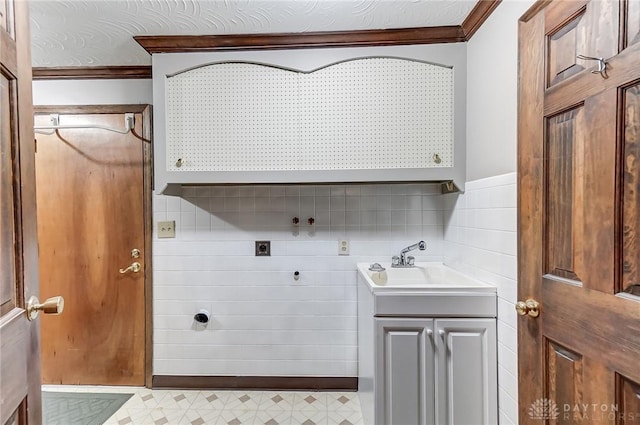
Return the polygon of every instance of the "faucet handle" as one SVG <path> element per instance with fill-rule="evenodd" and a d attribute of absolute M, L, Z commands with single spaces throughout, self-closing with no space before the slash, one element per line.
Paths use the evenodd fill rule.
<path fill-rule="evenodd" d="M 400 257 L 398 256 L 393 256 L 392 259 L 392 266 L 398 266 L 400 263 Z"/>
<path fill-rule="evenodd" d="M 407 259 L 407 265 L 410 266 L 414 266 L 415 262 L 415 257 L 413 256 L 408 256 Z"/>

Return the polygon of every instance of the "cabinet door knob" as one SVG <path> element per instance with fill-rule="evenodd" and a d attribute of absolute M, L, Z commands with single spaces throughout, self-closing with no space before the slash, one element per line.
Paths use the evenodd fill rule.
<path fill-rule="evenodd" d="M 525 301 L 519 301 L 515 304 L 515 308 L 519 316 L 523 316 L 527 315 L 534 318 L 538 317 L 540 313 L 540 303 L 533 299 L 528 299 Z"/>

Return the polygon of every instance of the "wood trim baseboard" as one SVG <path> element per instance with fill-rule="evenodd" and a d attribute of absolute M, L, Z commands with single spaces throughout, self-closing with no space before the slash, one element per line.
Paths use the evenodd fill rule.
<path fill-rule="evenodd" d="M 502 0 L 479 0 L 463 22 L 461 26 L 466 41 L 470 40 L 475 33 L 488 18 L 491 14 L 498 6 Z"/>
<path fill-rule="evenodd" d="M 345 391 L 358 391 L 358 377 L 305 377 L 273 376 L 187 376 L 165 375 L 153 375 L 153 388 L 207 389 L 233 389 L 256 390 L 270 390 Z"/>
<path fill-rule="evenodd" d="M 84 67 L 37 67 L 33 68 L 33 80 L 50 80 L 71 79 L 75 80 L 84 79 L 152 79 L 152 73 L 151 66 L 144 65 L 138 66 L 106 66 Z"/>
<path fill-rule="evenodd" d="M 441 26 L 439 27 L 427 27 L 375 30 L 343 31 L 312 32 L 298 33 L 285 33 L 225 35 L 203 35 L 197 36 L 191 35 L 169 36 L 154 35 L 148 36 L 135 36 L 134 38 L 149 54 L 203 51 L 229 51 L 318 48 L 381 46 L 445 43 L 460 42 L 465 41 L 461 26 Z"/>

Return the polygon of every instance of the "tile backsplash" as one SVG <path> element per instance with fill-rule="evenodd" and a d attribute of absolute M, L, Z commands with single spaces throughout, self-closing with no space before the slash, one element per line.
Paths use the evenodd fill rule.
<path fill-rule="evenodd" d="M 498 294 L 498 375 L 500 424 L 518 424 L 517 317 L 514 307 L 517 296 L 517 198 L 516 172 L 503 175 L 467 182 L 465 194 L 459 195 L 444 195 L 444 202 L 444 247 L 445 263 L 453 268 L 496 286 Z"/>
<path fill-rule="evenodd" d="M 154 221 L 176 220 L 176 239 L 159 239 L 154 234 L 154 375 L 279 375 L 302 376 L 357 376 L 357 262 L 388 261 L 404 247 L 419 240 L 427 241 L 427 251 L 415 253 L 416 261 L 444 261 L 444 198 L 438 184 L 387 184 L 378 185 L 201 186 L 184 188 L 183 197 L 154 196 Z M 271 257 L 255 257 L 255 240 L 271 240 Z M 209 311 L 212 319 L 206 328 L 196 324 L 192 318 L 201 308 Z M 349 256 L 338 256 L 338 240 L 349 240 Z M 294 271 L 300 271 L 300 280 L 294 280 Z M 299 225 L 293 225 L 293 217 L 299 217 Z"/>

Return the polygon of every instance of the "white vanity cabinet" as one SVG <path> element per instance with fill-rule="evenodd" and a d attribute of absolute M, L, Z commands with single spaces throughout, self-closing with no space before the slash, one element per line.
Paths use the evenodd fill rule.
<path fill-rule="evenodd" d="M 200 184 L 220 184 L 429 181 L 449 182 L 445 187 L 463 189 L 465 164 L 465 96 L 466 72 L 464 46 L 449 44 L 441 46 L 436 45 L 341 49 L 306 49 L 246 52 L 212 52 L 153 54 L 155 187 L 157 191 L 172 194 L 183 185 Z"/>
<path fill-rule="evenodd" d="M 374 287 L 359 273 L 358 296 L 358 330 L 359 390 L 364 422 L 368 425 L 497 425 L 497 377 L 496 298 L 495 289 L 487 286 L 456 288 L 433 287 L 413 288 Z"/>

